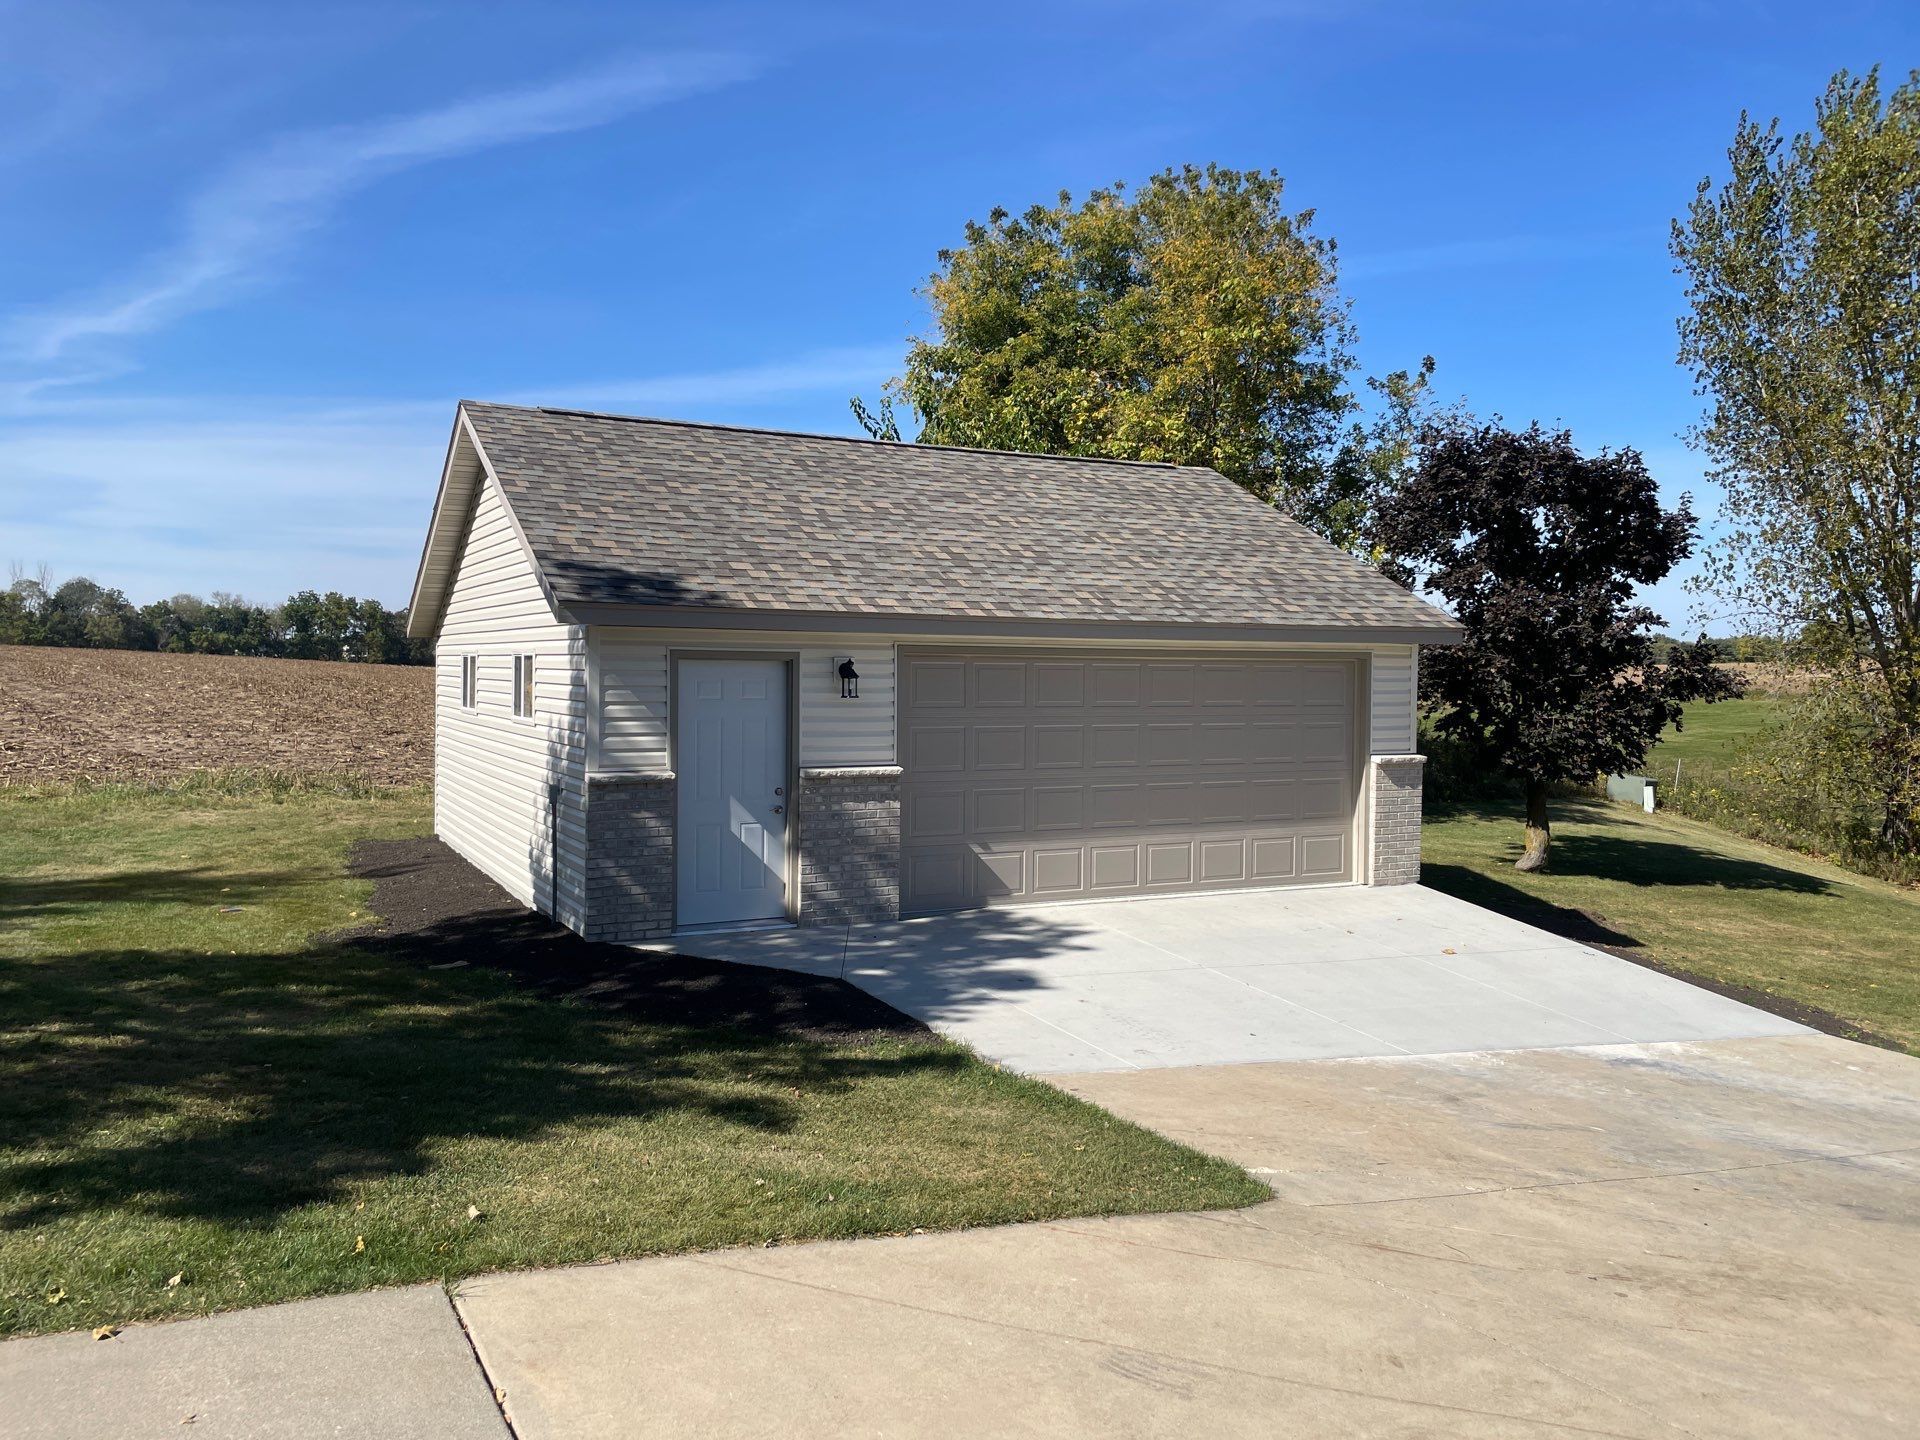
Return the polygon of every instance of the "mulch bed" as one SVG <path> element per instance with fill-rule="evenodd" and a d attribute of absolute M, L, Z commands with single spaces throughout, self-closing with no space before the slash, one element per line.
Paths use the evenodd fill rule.
<path fill-rule="evenodd" d="M 361 841 L 351 849 L 350 873 L 376 882 L 370 908 L 382 923 L 327 937 L 385 951 L 421 967 L 460 964 L 499 972 L 546 998 L 612 1008 L 640 1023 L 698 1027 L 724 1027 L 787 1038 L 846 1043 L 884 1037 L 932 1040 L 928 1027 L 843 980 L 587 941 L 519 903 L 438 839 L 420 838 L 395 841 Z"/>

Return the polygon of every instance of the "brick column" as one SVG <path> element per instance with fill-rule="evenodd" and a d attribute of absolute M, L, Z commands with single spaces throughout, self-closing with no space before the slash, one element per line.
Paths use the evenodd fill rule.
<path fill-rule="evenodd" d="M 1421 824 L 1424 756 L 1412 754 L 1372 757 L 1370 764 L 1372 807 L 1370 847 L 1371 861 L 1370 885 L 1381 886 L 1418 883 L 1421 870 Z"/>
<path fill-rule="evenodd" d="M 900 796 L 901 768 L 883 767 L 809 768 L 801 771 L 796 813 L 800 867 L 800 923 L 807 926 L 895 920 L 899 918 Z"/>
<path fill-rule="evenodd" d="M 676 888 L 674 837 L 676 786 L 672 773 L 588 776 L 586 807 L 586 939 L 623 943 L 665 936 L 673 931 Z"/>

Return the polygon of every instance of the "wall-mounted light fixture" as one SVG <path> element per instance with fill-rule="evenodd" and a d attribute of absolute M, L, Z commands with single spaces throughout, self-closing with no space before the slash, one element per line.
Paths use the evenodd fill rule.
<path fill-rule="evenodd" d="M 834 656 L 841 688 L 840 693 L 842 699 L 859 698 L 858 682 L 860 677 L 850 656 Z"/>

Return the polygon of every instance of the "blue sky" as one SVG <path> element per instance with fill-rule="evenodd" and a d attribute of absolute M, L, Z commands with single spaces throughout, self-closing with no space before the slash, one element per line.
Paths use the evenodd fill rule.
<path fill-rule="evenodd" d="M 1339 249 L 1366 367 L 1375 374 L 1436 356 L 1440 391 L 1484 414 L 1567 423 L 1584 446 L 1638 446 L 1670 494 L 1714 505 L 1680 436 L 1699 408 L 1673 356 L 1680 290 L 1664 248 L 1668 222 L 1720 163 L 1742 107 L 1802 127 L 1833 69 L 1920 64 L 1920 8 L 1886 3 L 1416 4 L 1283 0 L 1220 4 L 818 5 L 142 4 L 0 0 L 0 560 L 88 573 L 142 601 L 187 588 L 276 600 L 297 587 L 340 588 L 404 604 L 456 399 L 464 395 L 847 433 L 849 394 L 874 396 L 927 316 L 915 290 L 967 218 L 1189 161 L 1278 169 Z M 1652 596 L 1676 624 L 1694 604 L 1670 581 Z"/>

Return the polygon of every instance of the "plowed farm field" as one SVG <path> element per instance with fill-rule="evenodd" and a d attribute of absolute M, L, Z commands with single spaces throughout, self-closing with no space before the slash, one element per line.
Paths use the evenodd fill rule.
<path fill-rule="evenodd" d="M 120 651 L 0 646 L 0 787 L 83 779 L 118 780 L 162 779 L 200 770 L 256 769 L 295 774 L 356 774 L 378 784 L 407 785 L 431 780 L 433 712 L 432 668 Z"/>

